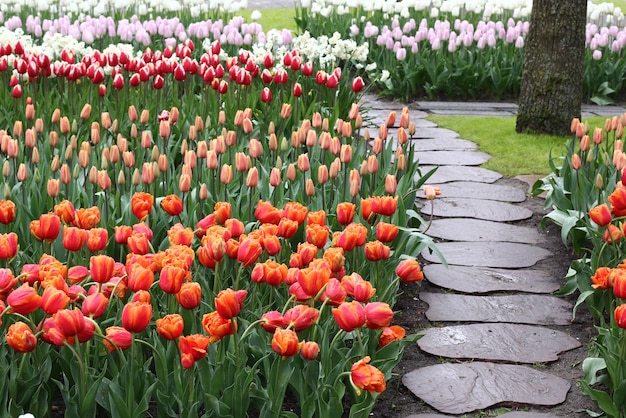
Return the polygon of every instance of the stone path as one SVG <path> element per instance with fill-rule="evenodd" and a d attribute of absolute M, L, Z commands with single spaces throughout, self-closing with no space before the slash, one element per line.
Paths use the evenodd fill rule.
<path fill-rule="evenodd" d="M 419 298 L 429 306 L 425 314 L 432 326 L 417 343 L 423 353 L 440 359 L 436 364 L 410 371 L 402 375 L 402 384 L 438 413 L 414 414 L 402 418 L 439 418 L 451 416 L 442 414 L 477 414 L 496 405 L 510 405 L 519 410 L 500 415 L 505 418 L 559 418 L 549 410 L 563 402 L 576 379 L 564 379 L 532 365 L 556 361 L 562 353 L 581 347 L 581 343 L 567 334 L 572 315 L 572 304 L 550 294 L 560 288 L 565 271 L 555 277 L 535 265 L 542 260 L 548 261 L 553 252 L 541 247 L 542 236 L 537 229 L 515 224 L 533 216 L 533 212 L 519 205 L 526 200 L 526 188 L 496 183 L 503 178 L 501 174 L 479 167 L 491 157 L 479 151 L 475 144 L 461 138 L 453 131 L 442 129 L 423 119 L 429 113 L 450 115 L 513 116 L 516 105 L 495 103 L 479 104 L 468 110 L 467 104 L 419 102 L 410 105 L 411 119 L 418 127 L 412 145 L 423 173 L 438 165 L 438 170 L 426 183 L 440 187 L 442 194 L 432 202 L 424 199 L 423 193 L 417 193 L 423 219 L 434 218 L 426 233 L 435 239 L 447 262 L 446 267 L 435 253 L 421 253 L 426 279 L 434 290 L 420 293 Z M 370 113 L 374 127 L 384 122 L 390 110 L 400 111 L 404 105 L 369 97 L 365 101 L 373 107 Z M 616 108 L 586 107 L 583 114 L 612 116 L 621 113 Z"/>

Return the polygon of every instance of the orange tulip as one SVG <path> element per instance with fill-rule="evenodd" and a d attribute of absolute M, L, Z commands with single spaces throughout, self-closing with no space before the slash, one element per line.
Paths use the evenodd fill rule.
<path fill-rule="evenodd" d="M 215 310 L 225 319 L 231 319 L 238 316 L 244 301 L 247 295 L 247 290 L 242 290 L 234 291 L 233 289 L 229 288 L 219 292 L 215 300 Z"/>
<path fill-rule="evenodd" d="M 349 202 L 345 202 L 338 204 L 336 209 L 337 215 L 337 221 L 342 225 L 346 225 L 350 224 L 353 220 L 356 208 L 356 205 Z"/>
<path fill-rule="evenodd" d="M 51 315 L 62 309 L 65 309 L 68 304 L 70 300 L 69 296 L 62 290 L 57 289 L 53 286 L 49 286 L 45 288 L 42 296 L 41 307 L 46 314 Z"/>
<path fill-rule="evenodd" d="M 309 360 L 314 360 L 318 355 L 320 351 L 320 348 L 317 342 L 311 341 L 301 342 L 301 354 L 304 359 Z"/>
<path fill-rule="evenodd" d="M 327 226 L 321 226 L 317 224 L 310 224 L 305 227 L 306 238 L 307 242 L 312 244 L 321 249 L 325 247 L 328 241 L 329 237 L 329 230 Z"/>
<path fill-rule="evenodd" d="M 41 297 L 34 288 L 25 283 L 7 295 L 6 302 L 10 307 L 11 311 L 19 314 L 26 315 L 38 309 L 41 305 L 42 298 Z"/>
<path fill-rule="evenodd" d="M 397 208 L 398 200 L 398 196 L 393 197 L 389 196 L 375 197 L 372 203 L 372 211 L 375 213 L 386 216 L 390 216 L 394 214 Z"/>
<path fill-rule="evenodd" d="M 104 250 L 106 248 L 108 241 L 108 233 L 107 229 L 103 228 L 93 228 L 87 231 L 87 247 L 90 252 L 96 252 Z"/>
<path fill-rule="evenodd" d="M 114 271 L 115 267 L 115 261 L 112 257 L 105 255 L 95 255 L 90 257 L 90 268 L 89 268 L 92 280 L 98 283 L 105 283 L 109 281 L 113 276 Z"/>
<path fill-rule="evenodd" d="M 218 341 L 224 337 L 235 333 L 237 329 L 237 325 L 235 321 L 223 318 L 217 311 L 215 311 L 208 314 L 203 315 L 202 322 L 203 328 L 210 336 L 210 341 L 214 342 Z"/>
<path fill-rule="evenodd" d="M 142 255 L 147 254 L 150 250 L 150 244 L 148 239 L 146 235 L 141 233 L 133 232 L 127 239 L 127 243 L 129 251 L 133 253 Z"/>
<path fill-rule="evenodd" d="M 308 211 L 307 207 L 298 202 L 293 201 L 287 203 L 284 207 L 282 211 L 282 217 L 295 221 L 300 225 L 307 219 Z"/>
<path fill-rule="evenodd" d="M 609 224 L 612 219 L 611 212 L 608 205 L 605 203 L 602 204 L 590 209 L 589 214 L 591 220 L 599 226 L 605 226 Z"/>
<path fill-rule="evenodd" d="M 167 231 L 168 239 L 171 245 L 181 245 L 191 247 L 194 238 L 194 234 L 191 228 L 185 228 L 181 223 L 177 223 Z"/>
<path fill-rule="evenodd" d="M 367 356 L 352 365 L 351 372 L 351 380 L 357 390 L 357 395 L 359 395 L 361 389 L 366 390 L 371 393 L 382 393 L 386 388 L 386 384 L 384 375 L 380 370 L 373 366 L 369 365 L 370 357 Z"/>
<path fill-rule="evenodd" d="M 307 219 L 307 224 L 311 224 L 326 225 L 326 213 L 323 209 L 319 211 L 313 212 L 308 212 Z"/>
<path fill-rule="evenodd" d="M 612 285 L 613 293 L 615 297 L 622 299 L 626 299 L 626 270 L 620 269 L 612 269 L 611 274 L 610 272 L 609 280 Z"/>
<path fill-rule="evenodd" d="M 43 241 L 54 241 L 57 237 L 60 231 L 60 221 L 59 217 L 54 214 L 49 213 L 40 215 L 35 236 L 39 239 Z"/>
<path fill-rule="evenodd" d="M 214 210 L 215 220 L 217 224 L 223 225 L 231 217 L 232 207 L 230 203 L 226 202 L 216 202 L 214 206 Z"/>
<path fill-rule="evenodd" d="M 79 251 L 82 247 L 87 237 L 86 231 L 80 228 L 64 226 L 63 229 L 63 246 L 66 250 L 71 251 Z"/>
<path fill-rule="evenodd" d="M 182 316 L 178 314 L 169 314 L 161 318 L 156 320 L 156 329 L 159 335 L 163 338 L 167 340 L 173 340 L 177 338 L 182 334 L 184 327 L 184 322 Z"/>
<path fill-rule="evenodd" d="M 327 284 L 325 289 L 321 297 L 321 301 L 324 302 L 328 299 L 328 303 L 335 306 L 339 306 L 340 304 L 344 303 L 347 296 L 346 289 L 342 285 L 340 281 L 332 277 Z"/>
<path fill-rule="evenodd" d="M 611 205 L 611 211 L 615 217 L 626 216 L 626 187 L 617 187 L 614 191 L 608 198 L 608 200 Z"/>
<path fill-rule="evenodd" d="M 111 326 L 106 329 L 106 339 L 103 339 L 103 342 L 107 348 L 111 352 L 118 350 L 125 350 L 131 347 L 132 341 L 132 334 L 128 331 L 122 327 L 116 326 Z"/>
<path fill-rule="evenodd" d="M 401 281 L 406 282 L 412 282 L 424 280 L 424 276 L 419 264 L 416 260 L 412 259 L 405 259 L 399 263 L 395 271 Z"/>
<path fill-rule="evenodd" d="M 89 208 L 81 208 L 75 211 L 75 225 L 80 228 L 85 229 L 90 229 L 96 227 L 100 221 L 100 212 L 98 207 L 94 206 Z"/>
<path fill-rule="evenodd" d="M 283 317 L 284 325 L 297 332 L 303 331 L 311 326 L 316 322 L 320 315 L 320 311 L 315 308 L 305 305 L 298 305 L 288 310 Z"/>
<path fill-rule="evenodd" d="M 131 199 L 131 210 L 134 215 L 142 222 L 148 215 L 152 209 L 154 201 L 154 196 L 148 193 L 142 192 L 136 192 Z"/>
<path fill-rule="evenodd" d="M 622 304 L 618 306 L 617 306 L 614 311 L 614 317 L 617 325 L 621 328 L 622 328 L 626 329 L 626 304 Z"/>
<path fill-rule="evenodd" d="M 4 300 L 4 296 L 13 290 L 14 286 L 18 283 L 18 279 L 14 275 L 11 270 L 7 268 L 2 268 L 4 269 L 0 269 L 0 300 Z"/>
<path fill-rule="evenodd" d="M 272 286 L 277 286 L 285 281 L 288 273 L 288 269 L 285 264 L 281 264 L 273 260 L 268 260 L 262 264 L 263 272 L 263 281 Z"/>
<path fill-rule="evenodd" d="M 599 267 L 595 272 L 595 273 L 591 278 L 592 284 L 592 288 L 597 289 L 603 290 L 611 288 L 611 284 L 609 280 L 609 276 L 612 269 L 608 267 Z"/>
<path fill-rule="evenodd" d="M 186 282 L 182 284 L 180 291 L 176 295 L 176 299 L 181 306 L 185 309 L 191 310 L 196 308 L 200 305 L 201 301 L 201 288 L 199 283 L 195 282 Z"/>
<path fill-rule="evenodd" d="M 608 244 L 612 244 L 617 243 L 622 239 L 624 235 L 622 230 L 616 226 L 612 224 L 609 224 L 604 232 L 603 237 L 603 238 Z"/>
<path fill-rule="evenodd" d="M 374 295 L 377 292 L 370 281 L 360 279 L 362 280 L 356 280 L 352 283 L 350 295 L 354 297 L 354 299 L 360 302 L 368 302 Z"/>
<path fill-rule="evenodd" d="M 379 241 L 384 242 L 389 242 L 393 241 L 399 232 L 398 226 L 388 223 L 383 222 L 379 222 L 376 227 L 376 237 Z"/>
<path fill-rule="evenodd" d="M 149 324 L 152 317 L 152 304 L 141 302 L 129 302 L 124 307 L 122 313 L 122 324 L 125 329 L 133 333 L 138 333 L 146 329 Z"/>
<path fill-rule="evenodd" d="M 182 212 L 183 208 L 183 203 L 180 197 L 174 194 L 171 194 L 162 199 L 160 204 L 164 211 L 171 216 L 177 216 Z"/>
<path fill-rule="evenodd" d="M 391 308 L 387 303 L 381 302 L 373 302 L 369 303 L 365 306 L 366 318 L 366 326 L 371 329 L 381 329 L 389 326 L 391 321 L 393 318 L 393 312 Z"/>
<path fill-rule="evenodd" d="M 256 262 L 262 252 L 262 247 L 260 243 L 256 239 L 250 238 L 245 238 L 239 245 L 237 252 L 237 260 L 242 263 L 244 268 L 248 267 Z"/>
<path fill-rule="evenodd" d="M 96 319 L 102 316 L 106 310 L 109 300 L 104 294 L 100 292 L 96 292 L 89 295 L 85 297 L 83 301 L 81 310 L 84 315 Z"/>
<path fill-rule="evenodd" d="M 141 290 L 149 290 L 152 285 L 154 281 L 154 272 L 150 269 L 145 267 L 138 264 L 133 264 L 128 272 L 127 283 L 128 289 L 134 292 Z"/>
<path fill-rule="evenodd" d="M 365 246 L 365 255 L 368 260 L 373 261 L 378 261 L 388 259 L 390 256 L 390 248 L 382 243 L 381 241 L 376 240 L 368 242 Z"/>
<path fill-rule="evenodd" d="M 159 285 L 164 292 L 171 294 L 175 294 L 179 292 L 182 286 L 183 282 L 187 275 L 187 271 L 181 267 L 176 265 L 168 265 L 164 266 L 160 273 L 159 281 Z"/>
<path fill-rule="evenodd" d="M 269 223 L 278 225 L 280 221 L 281 217 L 281 211 L 276 208 L 269 202 L 264 201 L 260 200 L 255 209 L 255 215 L 256 219 L 263 223 Z"/>
<path fill-rule="evenodd" d="M 13 259 L 17 254 L 19 248 L 18 237 L 15 232 L 11 232 L 7 234 L 0 234 L 0 259 Z"/>
<path fill-rule="evenodd" d="M 63 309 L 56 312 L 53 317 L 54 321 L 58 328 L 68 340 L 82 332 L 85 326 L 85 319 L 83 314 L 79 308 L 74 308 L 73 310 L 67 309 Z"/>
<path fill-rule="evenodd" d="M 374 213 L 372 209 L 372 206 L 374 199 L 370 197 L 371 198 L 362 199 L 360 204 L 361 212 L 361 217 L 366 221 L 371 224 L 373 221 L 373 215 Z"/>
<path fill-rule="evenodd" d="M 353 301 L 351 302 L 345 302 L 332 310 L 333 317 L 340 328 L 346 332 L 350 332 L 365 325 L 366 321 L 366 311 L 359 301 Z"/>
<path fill-rule="evenodd" d="M 402 340 L 406 334 L 406 332 L 401 326 L 393 325 L 395 326 L 385 327 L 380 337 L 378 346 L 381 348 L 385 346 L 394 341 Z"/>
<path fill-rule="evenodd" d="M 329 281 L 331 274 L 329 267 L 325 262 L 323 266 L 320 262 L 320 265 L 311 266 L 306 269 L 302 270 L 302 274 L 298 282 L 305 293 L 311 296 L 316 296 Z"/>
<path fill-rule="evenodd" d="M 16 205 L 12 201 L 8 200 L 0 200 L 0 223 L 7 225 L 14 221 L 16 216 Z"/>
<path fill-rule="evenodd" d="M 195 363 L 197 361 L 207 356 L 207 349 L 210 342 L 210 338 L 199 334 L 194 334 L 192 335 L 179 337 L 178 345 L 181 357 L 181 364 L 183 368 L 191 368 Z"/>
<path fill-rule="evenodd" d="M 123 225 L 119 226 L 115 226 L 114 229 L 114 238 L 116 243 L 119 244 L 127 244 L 128 239 L 133 232 L 133 230 L 131 226 Z"/>
<path fill-rule="evenodd" d="M 5 336 L 6 342 L 15 352 L 25 353 L 33 351 L 36 347 L 37 343 L 37 339 L 30 327 L 24 322 L 19 321 L 10 325 Z"/>
<path fill-rule="evenodd" d="M 278 225 L 277 235 L 284 238 L 288 239 L 294 236 L 298 229 L 298 222 L 284 217 L 282 217 Z"/>
<path fill-rule="evenodd" d="M 297 335 L 294 331 L 278 328 L 274 333 L 272 340 L 272 349 L 284 359 L 292 356 L 298 354 L 301 346 Z"/>

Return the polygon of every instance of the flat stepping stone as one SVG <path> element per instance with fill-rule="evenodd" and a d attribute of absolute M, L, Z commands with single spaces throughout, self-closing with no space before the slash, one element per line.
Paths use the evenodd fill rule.
<path fill-rule="evenodd" d="M 563 332 L 543 327 L 527 325 L 503 323 L 484 323 L 426 329 L 423 336 L 417 342 L 418 346 L 425 352 L 438 356 L 457 359 L 473 359 L 489 361 L 499 361 L 530 364 L 556 361 L 560 353 L 580 347 L 581 343 Z"/>
<path fill-rule="evenodd" d="M 554 278 L 545 270 L 533 269 L 519 269 L 511 270 L 480 267 L 455 266 L 451 265 L 447 267 L 441 264 L 430 264 L 422 268 L 427 280 L 434 285 L 459 292 L 470 293 L 487 293 L 497 291 L 519 291 L 529 293 L 538 293 L 549 294 L 558 290 L 561 286 L 560 279 Z"/>
<path fill-rule="evenodd" d="M 519 188 L 511 186 L 486 183 L 462 181 L 445 183 L 438 186 L 441 190 L 441 198 L 468 198 L 490 200 L 509 202 L 522 202 L 526 200 L 526 192 Z M 425 198 L 423 191 L 421 190 L 417 192 L 417 197 L 421 198 Z"/>
<path fill-rule="evenodd" d="M 492 157 L 488 154 L 483 152 L 475 151 L 427 151 L 415 153 L 419 163 L 419 164 L 432 165 L 472 166 L 478 166 L 488 161 Z"/>
<path fill-rule="evenodd" d="M 427 180 L 427 184 L 438 184 L 456 181 L 466 181 L 486 183 L 493 183 L 503 177 L 500 173 L 480 167 L 466 166 L 439 166 L 435 173 Z M 426 165 L 420 167 L 421 173 L 426 173 L 436 166 L 430 166 Z M 416 175 L 416 180 L 419 180 L 420 174 Z"/>
<path fill-rule="evenodd" d="M 503 268 L 518 268 L 531 267 L 539 261 L 552 255 L 552 252 L 542 248 L 526 244 L 519 243 L 497 242 L 444 242 L 436 244 L 437 248 L 443 255 L 447 264 L 451 265 L 472 266 Z M 425 260 L 435 263 L 442 263 L 437 253 L 425 249 L 421 254 Z"/>
<path fill-rule="evenodd" d="M 536 228 L 526 227 L 499 222 L 478 219 L 448 218 L 442 219 L 434 219 L 426 233 L 430 237 L 451 241 L 491 241 L 510 242 L 527 243 L 529 244 L 541 242 L 543 238 Z"/>
<path fill-rule="evenodd" d="M 433 127 L 425 127 L 420 129 L 416 129 L 415 135 L 413 135 L 413 139 L 430 138 L 458 138 L 459 134 L 451 129 L 441 128 L 436 125 Z"/>
<path fill-rule="evenodd" d="M 405 375 L 402 379 L 403 384 L 417 396 L 438 411 L 451 414 L 461 414 L 490 407 L 503 402 L 519 404 L 553 406 L 564 402 L 571 385 L 567 380 L 526 366 L 488 363 L 484 362 L 474 362 L 465 364 L 440 364 L 415 370 Z"/>
<path fill-rule="evenodd" d="M 411 140 L 411 146 L 414 151 L 426 151 L 449 150 L 464 150 L 469 151 L 476 150 L 478 147 L 476 143 L 463 139 L 446 137 L 444 138 L 433 138 L 415 139 Z"/>
<path fill-rule="evenodd" d="M 516 323 L 536 325 L 571 325 L 572 311 L 572 305 L 564 300 L 553 296 L 528 294 L 499 296 L 477 296 L 424 292 L 418 297 L 429 305 L 426 316 L 430 321 L 441 322 L 455 322 L 459 321 L 472 322 L 497 322 Z"/>
<path fill-rule="evenodd" d="M 555 415 L 547 413 L 532 412 L 526 411 L 514 411 L 498 415 L 498 418 L 562 418 L 562 417 Z M 453 416 L 447 415 L 426 413 L 424 414 L 412 414 L 404 418 L 450 418 Z"/>
<path fill-rule="evenodd" d="M 534 214 L 531 210 L 526 208 L 505 202 L 486 200 L 482 199 L 460 198 L 436 198 L 433 203 L 427 201 L 422 208 L 420 213 L 442 217 L 450 217 L 473 218 L 493 221 L 504 222 L 516 221 L 530 218 Z"/>

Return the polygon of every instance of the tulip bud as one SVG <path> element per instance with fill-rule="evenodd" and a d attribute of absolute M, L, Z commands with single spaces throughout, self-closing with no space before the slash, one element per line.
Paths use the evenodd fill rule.
<path fill-rule="evenodd" d="M 391 195 L 395 195 L 397 187 L 397 181 L 396 176 L 388 173 L 385 179 L 385 192 Z"/>
<path fill-rule="evenodd" d="M 292 163 L 288 165 L 286 177 L 290 181 L 294 181 L 296 177 L 296 169 L 294 164 Z"/>
<path fill-rule="evenodd" d="M 232 181 L 233 177 L 233 173 L 231 165 L 224 164 L 221 169 L 220 176 L 220 182 L 224 184 L 228 184 Z"/>
<path fill-rule="evenodd" d="M 305 185 L 305 189 L 306 195 L 310 197 L 315 195 L 315 190 L 314 185 L 312 179 L 311 180 L 310 178 L 306 180 Z"/>
<path fill-rule="evenodd" d="M 257 187 L 259 179 L 259 176 L 258 171 L 256 167 L 252 167 L 248 172 L 246 180 L 246 185 L 249 187 Z"/>
<path fill-rule="evenodd" d="M 179 190 L 183 193 L 187 193 L 190 189 L 191 181 L 191 177 L 187 174 L 181 174 L 179 181 Z"/>
<path fill-rule="evenodd" d="M 126 180 L 125 179 L 125 175 L 123 170 L 120 170 L 118 174 L 117 181 L 118 184 L 120 185 L 124 185 Z"/>
<path fill-rule="evenodd" d="M 280 171 L 277 167 L 273 167 L 271 171 L 270 176 L 270 185 L 274 187 L 276 187 L 280 184 L 281 180 Z"/>
<path fill-rule="evenodd" d="M 27 179 L 27 171 L 26 166 L 24 163 L 20 163 L 19 168 L 18 166 L 17 177 L 18 181 L 23 182 L 25 182 Z"/>
<path fill-rule="evenodd" d="M 7 160 L 5 160 L 3 166 L 2 173 L 5 178 L 9 177 L 11 170 L 10 162 Z"/>

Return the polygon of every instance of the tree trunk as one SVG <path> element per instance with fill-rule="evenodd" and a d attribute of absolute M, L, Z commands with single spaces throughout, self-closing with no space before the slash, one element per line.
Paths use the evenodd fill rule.
<path fill-rule="evenodd" d="M 519 133 L 524 132 L 558 134 L 569 134 L 572 118 L 580 117 L 583 92 L 583 79 L 585 48 L 585 33 L 587 9 L 587 0 L 533 0 L 529 32 L 525 48 L 516 130 Z"/>

